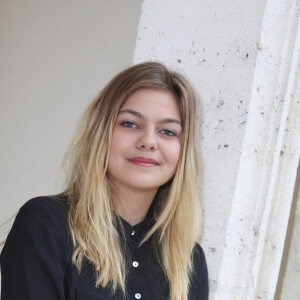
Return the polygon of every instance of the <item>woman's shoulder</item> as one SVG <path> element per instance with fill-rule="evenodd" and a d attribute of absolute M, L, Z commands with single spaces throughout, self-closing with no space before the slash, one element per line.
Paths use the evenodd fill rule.
<path fill-rule="evenodd" d="M 195 272 L 197 276 L 207 276 L 207 268 L 205 256 L 204 252 L 202 248 L 199 243 L 196 243 L 193 250 L 193 264 L 194 272 Z"/>
<path fill-rule="evenodd" d="M 41 196 L 35 197 L 27 201 L 22 205 L 20 209 L 25 209 L 29 208 L 38 209 L 62 210 L 66 210 L 68 205 L 68 200 L 67 196 L 57 195 L 49 196 Z"/>
<path fill-rule="evenodd" d="M 194 256 L 194 259 L 198 260 L 206 262 L 205 261 L 205 255 L 203 249 L 197 241 L 194 246 L 193 252 Z"/>
<path fill-rule="evenodd" d="M 28 215 L 33 216 L 38 215 L 41 213 L 52 214 L 58 218 L 63 217 L 61 218 L 65 218 L 67 214 L 68 206 L 67 197 L 65 196 L 41 196 L 30 199 L 26 202 L 23 205 L 20 209 L 17 215 L 22 215 L 26 216 Z"/>
<path fill-rule="evenodd" d="M 26 224 L 35 224 L 40 222 L 45 223 L 45 222 L 64 223 L 67 221 L 67 203 L 66 199 L 60 198 L 53 196 L 40 196 L 31 199 L 24 203 L 19 210 L 16 216 L 14 223 L 19 222 L 26 222 Z"/>
<path fill-rule="evenodd" d="M 22 249 L 23 254 L 29 253 L 42 252 L 46 253 L 50 252 L 54 249 L 59 249 L 61 254 L 69 252 L 71 247 L 71 240 L 68 228 L 67 213 L 67 200 L 54 197 L 45 196 L 34 198 L 26 202 L 20 209 L 16 216 L 1 253 L 1 259 L 7 256 L 9 256 L 17 249 Z"/>
<path fill-rule="evenodd" d="M 44 236 L 53 236 L 57 237 L 61 236 L 62 240 L 68 236 L 67 206 L 67 200 L 65 197 L 47 196 L 41 196 L 30 199 L 22 206 L 17 214 L 11 231 L 7 240 L 13 234 L 22 238 L 32 238 Z"/>
<path fill-rule="evenodd" d="M 64 275 L 70 263 L 70 254 L 72 250 L 72 245 L 70 235 L 68 230 L 67 213 L 67 202 L 63 199 L 55 197 L 44 196 L 34 198 L 26 202 L 20 209 L 15 219 L 11 230 L 8 235 L 0 256 L 1 262 L 2 288 L 3 298 L 8 299 L 21 299 L 27 293 L 35 299 L 61 299 L 64 292 L 63 281 Z M 43 295 L 47 289 L 47 295 Z"/>
<path fill-rule="evenodd" d="M 190 296 L 192 296 L 188 299 L 208 299 L 208 273 L 205 256 L 204 252 L 202 248 L 199 243 L 196 243 L 193 250 L 193 270 L 191 278 Z"/>

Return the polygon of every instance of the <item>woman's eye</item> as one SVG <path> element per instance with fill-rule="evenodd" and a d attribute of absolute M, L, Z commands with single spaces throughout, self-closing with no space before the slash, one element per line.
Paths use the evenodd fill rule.
<path fill-rule="evenodd" d="M 138 126 L 134 123 L 129 121 L 124 121 L 126 122 L 122 122 L 121 125 L 123 125 L 125 127 L 131 128 L 135 128 Z"/>
<path fill-rule="evenodd" d="M 176 133 L 170 130 L 169 130 L 163 129 L 165 130 L 161 130 L 161 133 L 167 136 L 176 136 Z"/>

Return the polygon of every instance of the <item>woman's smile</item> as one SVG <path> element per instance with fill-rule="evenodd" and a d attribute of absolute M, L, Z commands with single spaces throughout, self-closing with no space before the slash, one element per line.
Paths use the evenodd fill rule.
<path fill-rule="evenodd" d="M 132 157 L 134 158 L 130 158 L 129 161 L 133 164 L 144 167 L 154 167 L 158 165 L 157 161 L 153 159 L 149 158 L 141 157 Z"/>

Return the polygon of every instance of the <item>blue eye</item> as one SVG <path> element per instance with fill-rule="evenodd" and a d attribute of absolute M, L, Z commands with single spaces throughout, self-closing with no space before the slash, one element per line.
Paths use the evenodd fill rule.
<path fill-rule="evenodd" d="M 169 137 L 173 136 L 177 136 L 176 135 L 173 131 L 164 129 L 165 130 L 161 130 L 161 133 L 167 136 L 171 136 Z"/>
<path fill-rule="evenodd" d="M 130 121 L 124 121 L 126 122 L 122 122 L 121 125 L 123 125 L 125 127 L 131 128 L 135 128 L 138 126 L 136 124 Z"/>

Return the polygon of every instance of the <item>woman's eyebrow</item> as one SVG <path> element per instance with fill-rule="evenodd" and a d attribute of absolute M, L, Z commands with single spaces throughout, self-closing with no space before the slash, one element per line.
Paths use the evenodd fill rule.
<path fill-rule="evenodd" d="M 174 123 L 179 124 L 182 129 L 182 124 L 178 119 L 170 118 L 164 118 L 166 119 L 162 119 L 157 122 L 164 124 L 170 123 Z"/>
<path fill-rule="evenodd" d="M 119 114 L 126 113 L 127 113 L 131 114 L 141 119 L 146 120 L 146 117 L 141 113 L 137 111 L 130 109 L 126 109 L 119 111 Z M 172 123 L 176 123 L 180 125 L 182 128 L 182 122 L 177 119 L 173 118 L 166 118 L 158 120 L 158 122 L 163 124 Z"/>
<path fill-rule="evenodd" d="M 125 109 L 118 112 L 120 113 L 118 114 L 127 113 L 131 114 L 141 119 L 146 119 L 144 115 L 141 113 L 131 109 Z"/>

